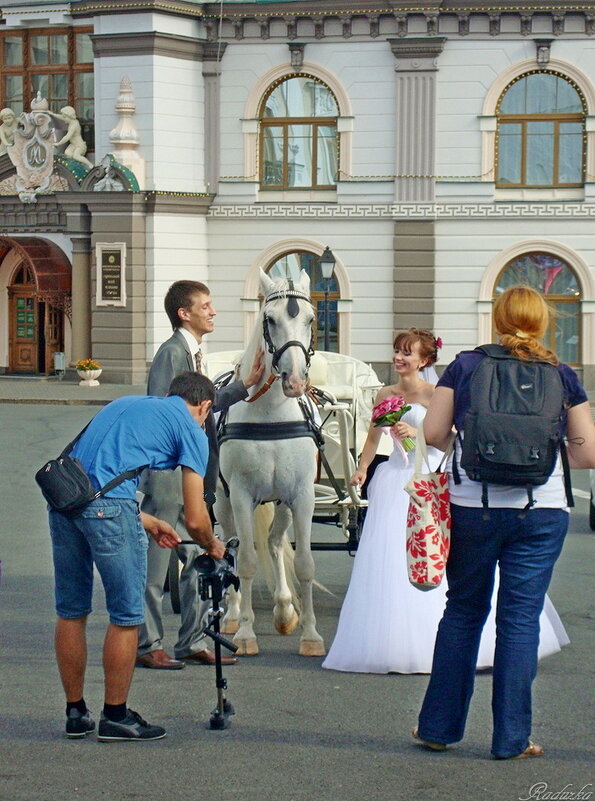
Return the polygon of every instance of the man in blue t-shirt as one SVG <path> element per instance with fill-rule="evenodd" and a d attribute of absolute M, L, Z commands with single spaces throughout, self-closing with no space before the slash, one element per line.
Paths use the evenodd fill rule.
<path fill-rule="evenodd" d="M 127 708 L 127 698 L 135 664 L 139 626 L 143 621 L 147 550 L 147 537 L 143 528 L 164 548 L 175 547 L 181 540 L 169 523 L 137 510 L 137 478 L 124 481 L 84 508 L 80 515 L 72 520 L 52 509 L 49 513 L 55 574 L 55 594 L 57 618 L 55 642 L 57 661 L 67 701 L 66 735 L 71 738 L 82 738 L 96 729 L 83 696 L 86 661 L 86 618 L 92 610 L 93 568 L 97 568 L 104 587 L 109 620 L 103 651 L 105 695 L 98 731 L 99 741 L 152 740 L 165 737 L 165 729 L 148 723 L 135 712 Z M 71 454 L 81 462 L 97 490 L 123 472 L 145 466 L 155 470 L 167 470 L 181 466 L 186 529 L 191 537 L 215 559 L 223 558 L 225 546 L 213 533 L 210 517 L 204 501 L 203 480 L 208 460 L 208 442 L 202 426 L 215 398 L 215 389 L 207 377 L 193 372 L 185 372 L 173 379 L 167 397 L 130 396 L 115 400 L 99 412 L 74 446 Z"/>

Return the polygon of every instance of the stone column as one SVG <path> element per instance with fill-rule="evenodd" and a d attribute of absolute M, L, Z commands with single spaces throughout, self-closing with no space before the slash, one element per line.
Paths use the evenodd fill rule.
<path fill-rule="evenodd" d="M 433 203 L 435 196 L 435 85 L 438 57 L 443 49 L 446 39 L 442 37 L 412 39 L 393 39 L 388 41 L 396 60 L 396 76 L 395 203 L 424 204 Z M 394 331 L 412 327 L 434 328 L 435 272 L 435 224 L 433 215 L 427 213 L 414 219 L 396 219 L 394 245 Z"/>
<path fill-rule="evenodd" d="M 78 199 L 70 194 L 60 197 L 61 210 L 66 213 L 67 225 L 66 233 L 70 236 L 73 250 L 72 261 L 71 309 L 71 364 L 81 359 L 92 357 L 91 345 L 91 252 L 90 221 L 88 212 Z"/>
<path fill-rule="evenodd" d="M 434 198 L 435 136 L 435 74 L 437 70 L 437 59 L 443 48 L 446 40 L 443 36 L 434 38 L 396 39 L 388 40 L 396 60 L 396 80 L 395 91 L 396 95 L 395 188 L 395 202 L 432 202 Z"/>
<path fill-rule="evenodd" d="M 204 49 L 202 71 L 204 82 L 204 120 L 205 142 L 205 184 L 207 193 L 213 194 L 217 193 L 220 174 L 220 63 L 226 48 L 226 43 L 217 44 L 207 43 Z"/>
<path fill-rule="evenodd" d="M 73 239 L 72 273 L 72 317 L 71 321 L 72 331 L 71 357 L 73 365 L 79 360 L 91 357 L 91 318 L 90 307 L 91 299 L 90 276 L 91 263 L 89 240 Z"/>

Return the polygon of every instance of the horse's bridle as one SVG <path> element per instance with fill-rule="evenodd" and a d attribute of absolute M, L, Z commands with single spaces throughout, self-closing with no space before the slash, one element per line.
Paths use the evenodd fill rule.
<path fill-rule="evenodd" d="M 311 357 L 314 353 L 313 342 L 313 333 L 308 349 L 306 349 L 302 342 L 297 340 L 292 340 L 285 343 L 278 349 L 275 346 L 270 335 L 268 319 L 266 312 L 266 305 L 271 301 L 282 298 L 287 298 L 288 302 L 287 306 L 287 310 L 290 317 L 296 317 L 299 312 L 298 298 L 311 303 L 309 296 L 302 292 L 295 289 L 292 281 L 290 280 L 288 289 L 274 292 L 267 296 L 264 303 L 265 311 L 263 317 L 263 334 L 264 340 L 268 348 L 268 352 L 272 354 L 272 369 L 274 373 L 278 374 L 278 362 L 284 352 L 291 347 L 300 347 L 304 353 L 306 360 L 306 364 L 309 368 Z"/>
<path fill-rule="evenodd" d="M 278 376 L 278 362 L 283 353 L 290 347 L 300 347 L 304 353 L 308 368 L 314 351 L 313 344 L 313 331 L 309 347 L 305 348 L 302 342 L 295 340 L 286 342 L 281 348 L 277 349 L 272 340 L 269 329 L 266 311 L 263 316 L 263 337 L 269 352 L 273 355 L 272 366 L 273 371 L 267 380 L 253 396 L 245 401 L 249 403 L 255 401 L 268 391 Z M 292 281 L 290 280 L 288 289 L 272 293 L 265 298 L 264 307 L 268 302 L 281 298 L 287 298 L 288 302 L 288 316 L 295 317 L 299 312 L 298 298 L 311 303 L 309 296 L 295 289 Z"/>

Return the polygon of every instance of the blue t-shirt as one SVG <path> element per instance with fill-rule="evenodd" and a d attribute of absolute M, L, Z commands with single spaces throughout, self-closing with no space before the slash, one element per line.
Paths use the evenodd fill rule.
<path fill-rule="evenodd" d="M 473 372 L 485 355 L 478 351 L 463 351 L 457 355 L 454 361 L 450 363 L 440 378 L 437 385 L 454 389 L 454 423 L 457 430 L 461 431 L 464 427 L 464 418 L 470 405 L 470 383 Z M 587 396 L 574 370 L 567 365 L 562 363 L 557 366 L 562 382 L 564 391 L 566 408 L 578 405 L 588 400 Z M 566 417 L 564 413 L 562 434 L 566 434 Z"/>
<path fill-rule="evenodd" d="M 470 379 L 476 367 L 484 356 L 480 351 L 466 351 L 459 354 L 442 375 L 437 385 L 451 388 L 454 392 L 454 417 L 455 427 L 464 434 L 464 419 L 470 404 Z M 455 447 L 460 483 L 455 483 L 452 474 L 452 456 L 448 465 L 451 503 L 465 507 L 482 507 L 482 486 L 480 482 L 470 480 L 460 464 L 461 448 Z M 551 508 L 562 509 L 566 508 L 566 499 L 561 461 L 559 455 L 554 469 L 546 483 L 534 488 L 533 493 L 536 508 Z M 489 507 L 498 508 L 525 508 L 528 499 L 525 488 L 513 486 L 489 484 Z M 575 372 L 565 364 L 559 364 L 557 368 L 563 383 L 565 408 L 569 408 L 584 402 L 587 398 Z M 560 429 L 561 436 L 566 433 L 566 414 L 564 409 Z"/>
<path fill-rule="evenodd" d="M 178 396 L 161 397 L 141 396 L 127 396 L 111 402 L 98 413 L 70 453 L 83 464 L 95 487 L 99 489 L 118 475 L 126 471 L 146 466 L 154 470 L 166 470 L 185 465 L 204 477 L 208 458 L 208 441 L 205 433 L 191 415 L 184 400 Z M 130 498 L 134 500 L 139 477 L 125 481 L 106 494 L 106 497 Z"/>

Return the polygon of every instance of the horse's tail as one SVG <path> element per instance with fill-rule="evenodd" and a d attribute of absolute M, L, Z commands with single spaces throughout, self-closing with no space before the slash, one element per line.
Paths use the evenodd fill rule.
<path fill-rule="evenodd" d="M 271 503 L 261 504 L 256 507 L 254 514 L 254 542 L 259 562 L 262 568 L 264 578 L 271 594 L 274 593 L 275 585 L 273 563 L 268 546 L 269 533 L 275 514 L 275 504 Z M 294 551 L 286 534 L 282 538 L 282 549 L 286 578 L 294 607 L 298 613 L 301 607 L 299 596 L 296 589 L 297 581 L 294 566 Z"/>

